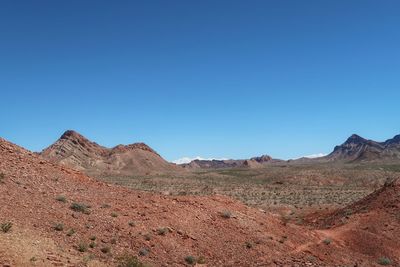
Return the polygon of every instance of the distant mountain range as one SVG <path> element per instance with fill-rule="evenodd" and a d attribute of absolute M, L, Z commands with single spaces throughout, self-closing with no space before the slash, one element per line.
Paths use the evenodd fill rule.
<path fill-rule="evenodd" d="M 291 164 L 302 164 L 335 163 L 337 162 L 346 163 L 379 162 L 400 162 L 400 134 L 383 142 L 379 142 L 365 139 L 355 134 L 350 137 L 342 144 L 334 148 L 333 152 L 326 156 L 317 158 L 303 158 L 286 161 L 272 158 L 271 156 L 265 155 L 248 159 L 212 160 L 194 160 L 189 163 L 178 165 L 170 163 L 165 160 L 156 152 L 144 143 L 136 143 L 128 145 L 119 145 L 112 148 L 107 148 L 99 145 L 89 140 L 75 131 L 67 131 L 53 144 L 39 153 L 43 157 L 54 162 L 63 164 L 94 176 L 116 175 L 129 176 L 155 174 L 184 171 L 184 169 L 208 169 L 231 168 L 260 168 L 274 164 L 282 163 Z"/>
<path fill-rule="evenodd" d="M 267 155 L 262 155 L 264 156 L 255 157 L 248 159 L 242 159 L 236 160 L 232 159 L 228 160 L 194 160 L 189 163 L 184 164 L 180 165 L 185 168 L 194 169 L 205 169 L 228 168 L 237 168 L 241 167 L 254 168 L 259 168 L 269 164 L 278 163 L 283 161 L 278 159 L 274 159 Z"/>
<path fill-rule="evenodd" d="M 99 145 L 89 140 L 80 134 L 72 130 L 68 130 L 53 144 L 39 153 L 43 157 L 51 161 L 68 166 L 94 176 L 113 175 L 129 176 L 162 173 L 173 171 L 180 171 L 182 168 L 166 161 L 150 147 L 143 143 L 136 143 L 128 145 L 119 145 L 112 148 L 107 148 Z"/>
<path fill-rule="evenodd" d="M 340 162 L 345 163 L 379 162 L 400 162 L 400 135 L 396 135 L 394 138 L 381 142 L 365 139 L 353 133 L 343 144 L 336 146 L 332 152 L 326 156 L 315 158 L 303 158 L 285 161 L 284 160 L 274 159 L 266 155 L 260 157 L 256 157 L 246 160 L 195 160 L 182 166 L 186 168 L 190 168 L 194 169 L 199 168 L 227 168 L 242 167 L 257 168 L 276 163 L 291 163 L 296 164 Z"/>

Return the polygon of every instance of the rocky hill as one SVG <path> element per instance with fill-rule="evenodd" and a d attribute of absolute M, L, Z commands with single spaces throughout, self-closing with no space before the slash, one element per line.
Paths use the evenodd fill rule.
<path fill-rule="evenodd" d="M 251 159 L 242 159 L 236 160 L 232 159 L 228 160 L 194 160 L 189 163 L 180 165 L 183 167 L 190 169 L 211 169 L 234 168 L 259 168 L 271 163 L 282 162 L 281 160 L 274 159 L 267 155 L 262 155 L 262 156 L 250 158 Z"/>
<path fill-rule="evenodd" d="M 377 263 L 381 265 L 400 266 L 400 252 L 399 248 L 400 240 L 400 180 L 396 179 L 391 181 L 387 181 L 383 187 L 378 189 L 373 193 L 362 199 L 356 202 L 329 214 L 319 215 L 312 215 L 306 220 L 311 220 L 313 224 L 320 228 L 319 232 L 325 234 L 332 242 L 349 245 L 353 251 L 360 253 L 367 254 L 377 259 Z"/>
<path fill-rule="evenodd" d="M 379 142 L 365 139 L 355 134 L 350 137 L 341 145 L 335 147 L 333 152 L 326 156 L 319 159 L 330 161 L 360 162 L 367 161 L 400 161 L 400 134 L 391 139 L 389 139 L 384 142 Z"/>
<path fill-rule="evenodd" d="M 111 148 L 107 148 L 99 145 L 89 140 L 75 131 L 68 130 L 53 144 L 44 150 L 39 154 L 45 159 L 68 166 L 94 176 L 100 176 L 111 175 L 116 176 L 120 175 L 129 176 L 178 171 L 182 170 L 182 168 L 166 161 L 150 147 L 143 143 L 138 143 L 127 145 L 121 145 Z"/>

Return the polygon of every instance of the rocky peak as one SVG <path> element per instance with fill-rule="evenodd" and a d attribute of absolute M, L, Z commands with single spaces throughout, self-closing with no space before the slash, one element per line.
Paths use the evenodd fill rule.
<path fill-rule="evenodd" d="M 272 160 L 272 159 L 273 158 L 268 155 L 261 155 L 263 156 L 255 157 L 254 157 L 249 160 L 253 160 L 259 162 L 259 163 L 268 162 Z"/>
<path fill-rule="evenodd" d="M 368 140 L 367 140 L 356 134 L 352 134 L 342 145 L 335 146 L 334 151 L 345 150 L 351 149 L 355 147 L 359 147 L 363 145 L 368 143 Z"/>
<path fill-rule="evenodd" d="M 60 138 L 61 139 L 79 138 L 80 138 L 84 137 L 75 131 L 73 130 L 68 130 L 64 132 Z"/>
<path fill-rule="evenodd" d="M 69 143 L 73 146 L 79 146 L 83 147 L 87 149 L 93 149 L 98 150 L 98 153 L 103 153 L 105 148 L 101 146 L 96 143 L 89 140 L 85 137 L 79 133 L 73 130 L 66 130 L 59 139 L 54 145 L 59 145 L 63 146 Z"/>
<path fill-rule="evenodd" d="M 111 150 L 112 153 L 121 153 L 133 150 L 138 149 L 151 152 L 158 155 L 158 153 L 156 152 L 146 144 L 144 143 L 132 143 L 134 144 L 125 145 L 121 145 L 121 144 L 114 147 Z"/>
<path fill-rule="evenodd" d="M 385 145 L 395 145 L 400 144 L 400 135 L 397 135 L 393 137 L 393 138 L 386 141 L 385 140 Z"/>
<path fill-rule="evenodd" d="M 359 144 L 366 143 L 367 141 L 367 140 L 356 134 L 351 135 L 349 138 L 348 138 L 344 144 Z"/>

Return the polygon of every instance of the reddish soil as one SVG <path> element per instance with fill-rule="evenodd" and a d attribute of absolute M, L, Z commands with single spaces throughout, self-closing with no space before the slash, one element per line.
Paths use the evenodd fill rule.
<path fill-rule="evenodd" d="M 200 197 L 187 196 L 177 197 L 142 192 L 100 182 L 77 171 L 46 161 L 39 156 L 0 138 L 0 173 L 4 174 L 0 186 L 0 223 L 12 222 L 13 226 L 7 234 L 0 231 L 0 266 L 117 266 L 119 256 L 124 254 L 137 255 L 141 261 L 152 266 L 185 266 L 185 256 L 204 257 L 205 263 L 197 266 L 375 266 L 380 257 L 389 257 L 395 267 L 399 263 L 399 189 L 397 184 L 382 190 L 389 193 L 373 195 L 367 204 L 368 212 L 353 214 L 348 221 L 340 225 L 326 229 L 319 227 L 284 224 L 278 216 L 250 207 L 224 196 Z M 90 206 L 85 213 L 71 210 L 72 203 L 80 203 Z M 92 241 L 96 244 L 93 248 L 87 247 L 85 252 L 79 252 L 79 244 L 89 245 Z M 75 233 L 68 235 L 69 229 L 74 229 Z M 315 218 L 316 226 L 320 218 Z M 56 224 L 62 224 L 61 230 Z M 330 237 L 331 243 L 325 242 Z"/>
<path fill-rule="evenodd" d="M 377 190 L 363 199 L 352 204 L 346 207 L 324 215 L 318 214 L 311 214 L 307 219 L 313 226 L 322 229 L 320 232 L 330 236 L 356 253 L 367 255 L 372 258 L 379 258 L 383 256 L 391 259 L 393 266 L 400 266 L 400 181 L 397 179 L 386 183 L 382 188 Z"/>

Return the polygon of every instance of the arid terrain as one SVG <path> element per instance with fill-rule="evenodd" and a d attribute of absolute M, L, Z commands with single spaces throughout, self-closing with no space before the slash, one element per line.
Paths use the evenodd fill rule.
<path fill-rule="evenodd" d="M 259 266 L 400 266 L 400 167 L 393 163 L 337 162 L 294 162 L 278 161 L 253 168 L 240 166 L 232 168 L 185 168 L 168 163 L 147 145 L 133 146 L 121 146 L 111 149 L 104 148 L 72 132 L 63 135 L 55 144 L 38 155 L 0 138 L 0 200 L 3 205 L 0 211 L 0 266 Z M 148 165 L 130 175 L 126 174 L 138 164 L 138 159 L 148 162 L 157 159 L 163 167 Z"/>
<path fill-rule="evenodd" d="M 144 175 L 166 173 L 173 171 L 177 172 L 181 169 L 174 164 L 166 161 L 156 152 L 144 143 L 136 143 L 128 145 L 119 145 L 112 148 L 108 148 L 101 146 L 96 143 L 89 140 L 75 131 L 69 130 L 64 133 L 56 142 L 44 150 L 40 153 L 42 157 L 51 161 L 64 165 L 69 166 L 75 169 L 84 171 L 88 174 L 99 175 L 133 175 Z"/>
<path fill-rule="evenodd" d="M 0 267 L 381 267 L 400 267 L 400 1 L 355 0 L 343 1 L 244 1 L 164 1 L 23 1 L 0 2 L 0 95 L 2 100 L 0 110 Z"/>
<path fill-rule="evenodd" d="M 302 165 L 298 166 L 288 165 L 275 165 L 269 167 L 253 169 L 228 169 L 196 170 L 186 173 L 182 173 L 151 176 L 99 176 L 98 179 L 109 182 L 130 187 L 135 189 L 161 193 L 167 195 L 207 195 L 220 194 L 229 196 L 239 200 L 248 205 L 268 210 L 284 210 L 288 209 L 298 212 L 310 209 L 328 209 L 340 207 L 353 202 L 367 195 L 384 184 L 387 179 L 400 177 L 394 165 L 382 166 L 348 165 Z"/>

